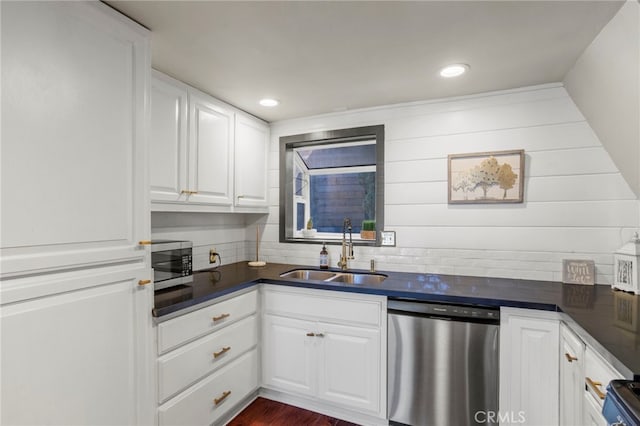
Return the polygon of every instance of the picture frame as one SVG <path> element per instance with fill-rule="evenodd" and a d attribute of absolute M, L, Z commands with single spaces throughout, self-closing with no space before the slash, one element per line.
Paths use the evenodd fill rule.
<path fill-rule="evenodd" d="M 524 199 L 524 150 L 499 151 L 459 154 L 449 154 L 448 159 L 448 204 L 484 204 L 507 203 L 522 203 Z"/>

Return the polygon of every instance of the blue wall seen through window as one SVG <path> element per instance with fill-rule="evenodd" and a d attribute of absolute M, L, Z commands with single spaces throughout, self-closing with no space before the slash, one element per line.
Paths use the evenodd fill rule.
<path fill-rule="evenodd" d="M 319 232 L 341 233 L 345 217 L 351 218 L 354 233 L 360 233 L 362 220 L 375 220 L 375 172 L 316 175 L 310 176 L 310 212 L 314 227 Z"/>

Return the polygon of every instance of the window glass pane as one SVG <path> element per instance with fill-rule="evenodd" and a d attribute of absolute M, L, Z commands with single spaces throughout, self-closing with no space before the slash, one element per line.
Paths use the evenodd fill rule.
<path fill-rule="evenodd" d="M 317 175 L 310 176 L 310 206 L 314 227 L 320 232 L 326 232 L 341 233 L 344 219 L 348 217 L 352 220 L 353 233 L 360 233 L 362 221 L 366 219 L 375 220 L 375 172 L 363 172 L 361 173 L 352 173 Z"/>
<path fill-rule="evenodd" d="M 300 169 L 296 167 L 295 180 L 295 195 L 299 196 L 303 196 L 304 195 L 302 191 L 304 187 L 304 174 Z"/>
<path fill-rule="evenodd" d="M 311 148 L 297 151 L 301 158 L 305 163 L 308 169 L 318 169 L 344 167 L 376 165 L 376 146 L 374 142 L 373 144 L 350 146 L 340 146 L 333 148 Z"/>
<path fill-rule="evenodd" d="M 303 203 L 296 203 L 296 227 L 298 231 L 305 228 L 306 225 L 305 220 L 305 204 Z"/>

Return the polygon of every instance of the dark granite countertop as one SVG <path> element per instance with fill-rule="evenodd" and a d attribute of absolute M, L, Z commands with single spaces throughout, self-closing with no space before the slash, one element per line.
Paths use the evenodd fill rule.
<path fill-rule="evenodd" d="M 245 261 L 213 269 L 195 272 L 193 285 L 156 291 L 154 314 L 158 321 L 200 305 L 204 306 L 225 295 L 263 283 L 268 283 L 309 288 L 383 295 L 390 297 L 499 307 L 503 306 L 563 312 L 569 316 L 570 324 L 582 329 L 604 349 L 636 376 L 640 375 L 640 295 L 634 295 L 612 290 L 609 286 L 599 285 L 591 286 L 573 285 L 543 281 L 394 272 L 379 271 L 389 277 L 380 284 L 367 285 L 316 281 L 302 282 L 280 277 L 280 274 L 296 268 L 313 269 L 317 268 L 286 264 L 271 264 L 257 268 L 249 267 Z"/>

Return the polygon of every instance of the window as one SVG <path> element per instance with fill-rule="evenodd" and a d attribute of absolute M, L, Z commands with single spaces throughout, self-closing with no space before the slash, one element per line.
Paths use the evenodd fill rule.
<path fill-rule="evenodd" d="M 383 230 L 384 146 L 384 126 L 372 126 L 290 136 L 280 138 L 281 149 L 280 156 L 280 242 L 312 242 L 341 240 L 344 218 L 351 218 L 353 238 L 361 244 L 376 245 L 377 239 L 360 239 L 360 232 L 364 221 L 375 222 L 375 229 Z M 312 230 L 307 230 L 307 224 L 312 221 Z"/>

